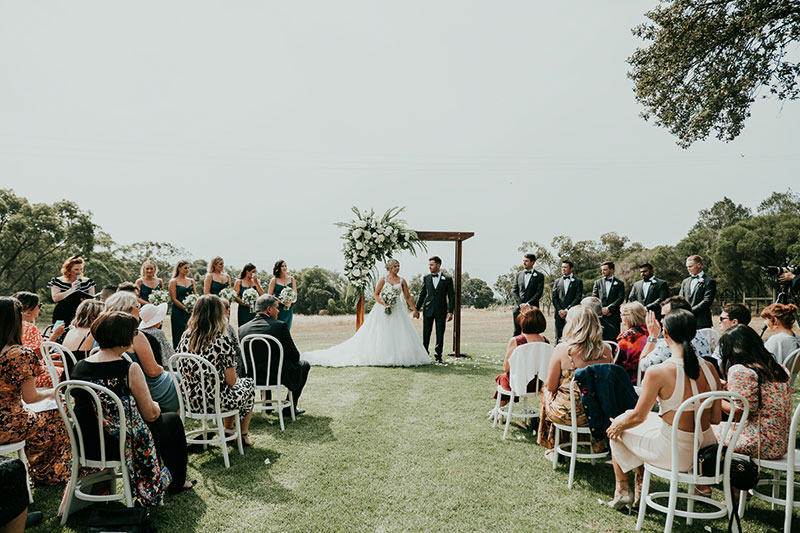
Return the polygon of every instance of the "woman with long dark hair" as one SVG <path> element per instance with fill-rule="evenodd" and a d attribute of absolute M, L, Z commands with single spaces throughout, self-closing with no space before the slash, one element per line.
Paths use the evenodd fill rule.
<path fill-rule="evenodd" d="M 245 304 L 242 300 L 242 296 L 247 289 L 253 288 L 257 291 L 259 296 L 265 294 L 257 275 L 257 270 L 255 265 L 251 263 L 246 263 L 242 269 L 237 280 L 235 282 L 233 288 L 237 295 L 236 300 L 238 304 L 237 316 L 238 320 L 237 325 L 240 327 L 254 318 L 255 314 L 252 310 L 250 304 Z"/>
<path fill-rule="evenodd" d="M 280 295 L 286 287 L 293 289 L 297 294 L 297 283 L 295 279 L 288 274 L 288 268 L 285 260 L 279 260 L 274 264 L 273 271 L 273 277 L 269 285 L 267 293 L 274 296 L 280 300 Z M 279 308 L 278 320 L 284 321 L 291 330 L 294 309 L 292 304 L 288 304 L 280 303 Z"/>
<path fill-rule="evenodd" d="M 169 293 L 172 304 L 171 315 L 171 330 L 173 347 L 176 347 L 182 335 L 186 328 L 190 315 L 183 304 L 183 302 L 188 295 L 196 293 L 194 280 L 188 277 L 190 266 L 190 262 L 183 260 L 179 260 L 175 267 L 172 278 L 169 282 Z"/>
<path fill-rule="evenodd" d="M 637 502 L 640 496 L 644 461 L 664 469 L 671 469 L 672 425 L 678 423 L 679 470 L 684 472 L 691 468 L 695 423 L 693 407 L 685 411 L 680 420 L 674 420 L 675 411 L 687 399 L 697 394 L 721 389 L 721 383 L 712 365 L 698 357 L 692 345 L 697 330 L 695 316 L 689 311 L 678 309 L 667 314 L 663 321 L 664 336 L 671 350 L 671 357 L 662 363 L 650 367 L 644 378 L 642 392 L 634 409 L 627 411 L 614 419 L 606 434 L 609 438 L 616 481 L 615 495 L 609 506 L 618 509 Z M 716 440 L 711 425 L 721 421 L 721 407 L 719 401 L 715 401 L 710 410 L 706 410 L 701 421 L 703 440 L 699 447 L 715 444 Z M 628 473 L 631 469 L 637 469 L 635 480 L 635 495 L 630 495 Z M 660 409 L 658 414 L 650 410 L 657 399 Z M 656 319 L 651 311 L 648 315 L 648 322 Z"/>
<path fill-rule="evenodd" d="M 760 435 L 760 456 L 764 459 L 778 459 L 786 453 L 789 439 L 790 420 L 792 415 L 792 390 L 789 373 L 786 368 L 779 364 L 765 347 L 759 335 L 749 326 L 737 325 L 725 331 L 720 339 L 720 351 L 722 358 L 722 367 L 727 375 L 727 390 L 740 394 L 749 401 L 750 407 L 748 419 L 744 421 L 744 427 L 737 441 L 735 451 L 754 457 L 758 456 Z M 734 405 L 734 418 L 741 423 L 742 405 Z M 730 412 L 731 406 L 725 401 L 722 407 L 724 412 Z M 719 433 L 719 428 L 715 426 L 715 432 Z M 728 434 L 729 439 L 732 435 L 733 429 Z"/>

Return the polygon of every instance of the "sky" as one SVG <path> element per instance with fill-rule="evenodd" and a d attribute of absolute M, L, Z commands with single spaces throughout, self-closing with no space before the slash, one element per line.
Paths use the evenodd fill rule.
<path fill-rule="evenodd" d="M 656 1 L 560 2 L 440 0 L 436 2 L 312 1 L 303 2 L 174 0 L 170 2 L 42 1 L 0 0 L 0 184 L 33 202 L 76 201 L 117 242 L 168 241 L 189 251 L 192 258 L 222 257 L 234 267 L 250 261 L 266 271 L 280 257 L 293 269 L 316 265 L 342 271 L 341 230 L 333 223 L 352 219 L 351 206 L 382 212 L 393 206 L 406 206 L 404 217 L 416 230 L 476 232 L 464 245 L 464 270 L 490 283 L 522 259 L 516 249 L 522 241 L 548 242 L 561 233 L 582 241 L 613 230 L 649 247 L 678 242 L 697 219 L 697 212 L 725 196 L 753 208 L 773 191 L 786 191 L 800 176 L 800 153 L 797 146 L 800 102 L 757 101 L 741 136 L 729 144 L 712 139 L 682 150 L 668 132 L 638 117 L 643 108 L 635 101 L 626 60 L 640 43 L 630 31 Z M 427 257 L 400 256 L 405 277 L 425 270 Z M 446 267 L 453 265 L 453 244 L 431 243 L 429 253 L 442 255 Z"/>

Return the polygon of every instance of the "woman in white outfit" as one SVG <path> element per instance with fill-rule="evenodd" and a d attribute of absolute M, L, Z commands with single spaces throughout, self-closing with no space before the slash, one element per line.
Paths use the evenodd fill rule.
<path fill-rule="evenodd" d="M 679 469 L 684 472 L 690 469 L 693 461 L 694 407 L 690 407 L 678 421 L 674 420 L 675 411 L 683 401 L 697 394 L 721 389 L 721 383 L 712 365 L 696 355 L 691 343 L 696 333 L 696 320 L 692 313 L 681 308 L 667 314 L 663 320 L 664 336 L 671 350 L 671 357 L 660 364 L 651 367 L 645 375 L 642 392 L 635 408 L 615 418 L 607 432 L 610 441 L 616 484 L 614 499 L 608 504 L 614 508 L 619 509 L 632 503 L 637 504 L 640 496 L 644 461 L 666 470 L 671 468 L 671 434 L 673 422 L 678 424 Z M 721 406 L 719 401 L 715 401 L 710 410 L 706 410 L 701 421 L 703 432 L 701 447 L 714 444 L 716 440 L 710 425 L 721 422 Z M 637 468 L 635 483 L 635 496 L 630 495 L 628 471 Z M 646 318 L 649 331 L 660 328 L 651 310 Z M 660 408 L 658 415 L 650 410 L 657 398 Z M 704 487 L 697 486 L 697 490 L 705 495 Z"/>
<path fill-rule="evenodd" d="M 414 303 L 411 297 L 406 280 L 398 276 L 400 265 L 396 259 L 390 259 L 386 264 L 387 275 L 379 281 L 374 294 L 376 303 L 366 318 L 364 323 L 354 336 L 340 344 L 327 349 L 303 353 L 302 358 L 312 365 L 337 367 L 344 366 L 413 366 L 429 364 L 431 361 L 409 316 L 407 305 L 414 309 Z M 387 285 L 397 292 L 396 301 L 390 306 L 381 298 L 381 293 Z"/>

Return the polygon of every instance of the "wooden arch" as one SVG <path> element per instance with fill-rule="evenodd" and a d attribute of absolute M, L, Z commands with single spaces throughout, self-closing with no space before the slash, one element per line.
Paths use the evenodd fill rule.
<path fill-rule="evenodd" d="M 422 240 L 426 241 L 451 242 L 455 242 L 455 270 L 454 275 L 455 287 L 454 285 L 455 298 L 453 327 L 453 356 L 460 357 L 461 323 L 461 301 L 462 279 L 462 247 L 464 241 L 474 236 L 474 232 L 450 232 L 428 231 L 416 231 L 418 237 Z M 363 293 L 357 305 L 356 330 L 360 328 L 364 321 L 364 296 Z"/>

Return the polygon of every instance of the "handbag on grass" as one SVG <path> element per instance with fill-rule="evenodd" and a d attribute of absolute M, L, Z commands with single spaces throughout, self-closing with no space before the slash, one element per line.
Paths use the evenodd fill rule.
<path fill-rule="evenodd" d="M 88 525 L 88 533 L 108 533 L 112 532 L 129 533 L 150 533 L 156 530 L 151 524 L 146 509 L 139 507 L 130 508 L 110 507 L 101 507 L 92 511 L 89 518 Z"/>

